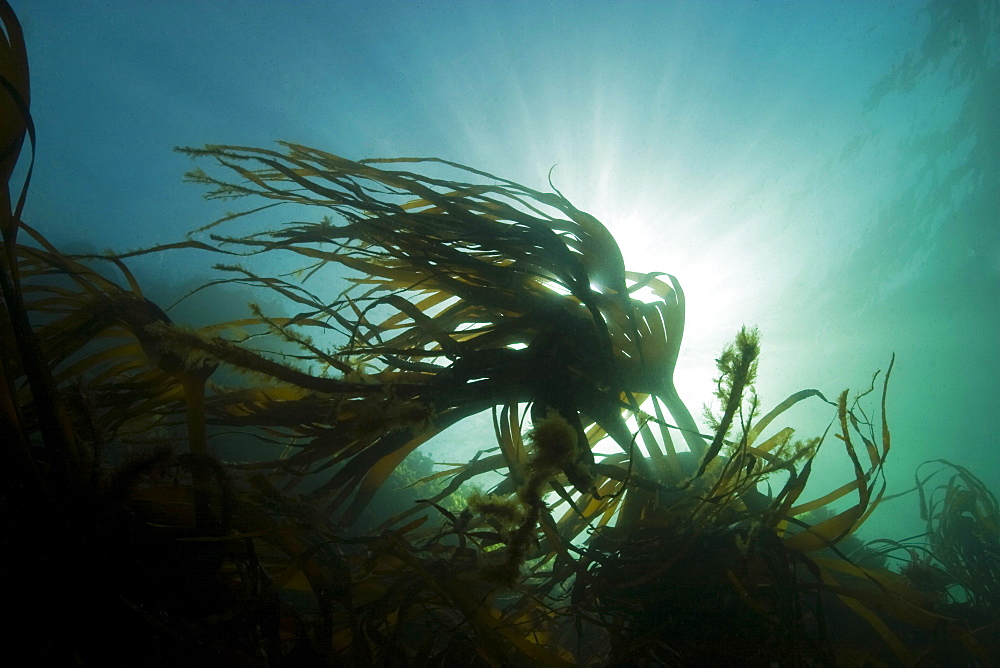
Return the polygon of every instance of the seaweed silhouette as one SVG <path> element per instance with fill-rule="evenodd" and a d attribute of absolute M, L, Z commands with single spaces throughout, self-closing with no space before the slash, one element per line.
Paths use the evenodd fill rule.
<path fill-rule="evenodd" d="M 732 663 L 851 664 L 987 659 L 997 646 L 998 511 L 995 498 L 969 470 L 943 461 L 955 474 L 934 492 L 918 474 L 916 489 L 930 535 L 905 542 L 882 540 L 857 548 L 856 531 L 887 497 L 883 470 L 891 441 L 885 405 L 893 363 L 862 392 L 828 401 L 818 390 L 802 390 L 764 413 L 753 389 L 762 336 L 744 326 L 718 358 L 718 414 L 707 412 L 704 435 L 673 386 L 684 327 L 685 295 L 673 275 L 629 273 L 610 231 L 559 193 L 538 191 L 480 170 L 431 157 L 356 161 L 286 142 L 278 150 L 220 145 L 182 151 L 210 166 L 187 175 L 213 198 L 251 202 L 175 243 L 107 256 L 67 256 L 20 219 L 28 183 L 14 201 L 2 188 L 3 383 L 0 387 L 4 568 L 18 577 L 15 605 L 41 607 L 56 620 L 47 627 L 23 625 L 4 651 L 11 660 L 216 665 L 563 665 Z M 178 322 L 145 295 L 126 263 L 131 256 L 191 249 L 228 258 L 202 290 L 234 285 L 271 294 L 287 310 L 194 328 Z M 25 137 L 33 143 L 24 42 L 10 6 L 0 3 L 5 30 L 0 107 L 3 177 L 9 183 Z M 433 472 L 406 465 L 428 440 L 476 414 L 491 413 L 495 433 L 472 458 Z M 854 474 L 838 488 L 811 499 L 805 492 L 820 447 L 840 447 Z M 826 434 L 802 441 L 775 422 L 806 400 L 832 415 Z M 407 508 L 380 516 L 376 497 L 405 486 L 424 496 Z M 278 255 L 298 259 L 291 271 L 273 276 L 251 264 Z M 255 216 L 275 220 L 278 206 L 294 213 L 294 222 L 239 233 Z M 263 444 L 274 452 L 270 459 L 240 454 Z M 212 454 L 215 439 L 226 440 L 226 463 Z"/>

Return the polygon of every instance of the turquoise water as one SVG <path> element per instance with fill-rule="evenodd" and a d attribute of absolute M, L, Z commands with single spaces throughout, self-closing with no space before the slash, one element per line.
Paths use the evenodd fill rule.
<path fill-rule="evenodd" d="M 223 143 L 266 146 L 277 138 L 316 146 L 347 157 L 436 156 L 475 166 L 544 190 L 547 174 L 576 205 L 600 218 L 618 238 L 630 269 L 675 273 L 688 293 L 688 323 L 677 376 L 681 396 L 695 412 L 711 393 L 715 357 L 743 323 L 760 326 L 764 349 L 758 388 L 766 407 L 807 386 L 835 397 L 843 388 L 866 389 L 872 374 L 897 354 L 888 407 L 894 442 L 886 470 L 891 492 L 906 491 L 920 462 L 940 456 L 970 467 L 995 489 L 1000 488 L 1000 164 L 1000 13 L 993 2 L 752 3 L 444 2 L 402 3 L 62 2 L 12 2 L 28 41 L 32 80 L 31 108 L 39 137 L 35 172 L 24 218 L 70 250 L 136 247 L 175 240 L 224 211 L 180 179 L 191 163 L 172 146 Z M 921 530 L 912 495 L 884 505 L 867 532 L 900 536 Z M 145 281 L 165 286 L 197 279 L 189 265 L 157 258 L 136 264 Z M 818 486 L 843 483 L 842 454 L 832 440 L 816 466 Z M 787 422 L 808 436 L 825 426 L 829 414 L 817 406 L 787 414 Z"/>

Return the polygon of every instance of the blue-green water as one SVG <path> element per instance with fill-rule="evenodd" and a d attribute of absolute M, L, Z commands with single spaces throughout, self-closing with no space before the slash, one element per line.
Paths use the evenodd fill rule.
<path fill-rule="evenodd" d="M 1000 14 L 994 2 L 810 3 L 378 2 L 47 2 L 12 1 L 26 34 L 32 75 L 32 111 L 39 138 L 35 171 L 24 219 L 67 248 L 130 248 L 175 240 L 224 211 L 180 178 L 191 165 L 172 146 L 223 143 L 264 146 L 278 138 L 313 145 L 347 157 L 436 156 L 469 164 L 541 189 L 553 164 L 553 181 L 576 205 L 603 220 L 619 240 L 630 269 L 675 273 L 688 293 L 688 323 L 677 378 L 682 398 L 695 410 L 711 393 L 715 356 L 743 323 L 760 325 L 764 347 L 758 388 L 766 407 L 801 388 L 815 387 L 834 397 L 845 387 L 860 389 L 897 354 L 888 407 L 894 445 L 886 468 L 891 492 L 905 491 L 919 462 L 940 456 L 970 467 L 996 490 L 1000 485 L 1000 121 Z M 912 534 L 920 529 L 913 496 L 885 504 L 866 533 Z M 140 276 L 164 286 L 196 278 L 188 264 L 164 258 L 137 263 Z M 845 481 L 838 443 L 828 442 L 814 481 L 821 488 Z M 826 425 L 827 411 L 800 406 L 784 420 L 807 436 Z M 461 436 L 437 444 L 441 456 Z"/>

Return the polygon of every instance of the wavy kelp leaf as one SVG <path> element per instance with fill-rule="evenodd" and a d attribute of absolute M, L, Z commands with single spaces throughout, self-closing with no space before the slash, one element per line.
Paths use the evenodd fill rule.
<path fill-rule="evenodd" d="M 799 551 L 808 552 L 824 549 L 850 534 L 860 526 L 881 502 L 885 489 L 885 482 L 881 475 L 882 467 L 889 450 L 889 432 L 884 409 L 889 379 L 894 361 L 894 356 L 885 375 L 882 391 L 882 446 L 880 450 L 872 443 L 873 439 L 860 431 L 861 422 L 847 406 L 847 390 L 840 395 L 837 405 L 837 417 L 841 432 L 837 436 L 845 444 L 845 450 L 853 465 L 855 479 L 818 498 L 790 509 L 788 515 L 799 515 L 827 505 L 856 490 L 858 494 L 858 503 L 814 526 L 785 537 L 786 545 Z M 851 438 L 851 429 L 866 442 L 866 449 L 870 457 L 870 465 L 867 471 L 863 468 L 854 448 Z M 858 396 L 855 402 L 855 408 L 859 399 L 872 390 Z"/>
<path fill-rule="evenodd" d="M 819 390 L 809 389 L 806 390 L 802 390 L 791 395 L 777 405 L 766 414 L 754 423 L 753 427 L 747 432 L 747 441 L 749 445 L 753 445 L 759 436 L 772 421 L 798 403 L 814 396 L 818 397 L 823 401 L 829 403 Z"/>

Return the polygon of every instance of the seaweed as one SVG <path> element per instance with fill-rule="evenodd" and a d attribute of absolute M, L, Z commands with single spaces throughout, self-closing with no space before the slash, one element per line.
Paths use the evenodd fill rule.
<path fill-rule="evenodd" d="M 5 569 L 20 576 L 13 604 L 55 616 L 49 627 L 20 628 L 3 656 L 18 661 L 224 665 L 561 665 L 742 663 L 848 665 L 987 660 L 997 649 L 998 510 L 995 498 L 969 469 L 944 461 L 915 485 L 928 536 L 861 544 L 857 531 L 887 497 L 884 470 L 891 442 L 885 403 L 895 358 L 865 391 L 831 401 L 815 388 L 796 392 L 765 412 L 754 389 L 762 337 L 755 328 L 742 327 L 718 358 L 718 415 L 707 409 L 703 434 L 672 383 L 684 330 L 685 297 L 678 280 L 669 274 L 628 272 L 611 232 L 555 189 L 540 191 L 437 157 L 351 161 L 314 148 L 283 142 L 278 149 L 219 146 L 180 150 L 211 166 L 188 173 L 212 198 L 252 202 L 174 243 L 106 256 L 66 255 L 20 219 L 28 183 L 13 204 L 2 188 L 3 384 L 0 388 Z M 252 306 L 252 318 L 187 327 L 147 297 L 126 264 L 130 257 L 185 249 L 226 256 L 218 277 L 195 291 L 234 285 L 271 294 L 287 308 L 283 315 Z M 25 136 L 33 142 L 23 40 L 10 7 L 0 2 L 7 40 L 2 63 L 3 176 L 8 183 Z M 473 458 L 430 470 L 422 445 L 465 419 L 488 411 L 494 427 Z M 813 497 L 807 486 L 818 449 L 837 447 L 853 472 L 837 489 Z M 803 440 L 775 423 L 807 400 L 831 415 L 825 434 Z M 269 276 L 251 264 L 282 253 L 300 261 L 290 272 Z M 237 229 L 282 206 L 296 221 L 248 232 Z M 375 500 L 405 486 L 409 507 Z M 952 470 L 947 482 L 930 490 L 931 479 Z"/>

